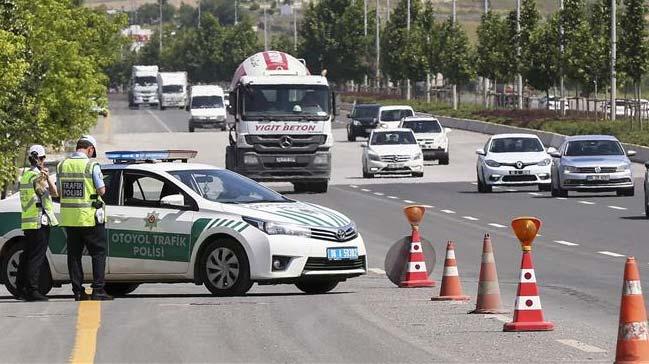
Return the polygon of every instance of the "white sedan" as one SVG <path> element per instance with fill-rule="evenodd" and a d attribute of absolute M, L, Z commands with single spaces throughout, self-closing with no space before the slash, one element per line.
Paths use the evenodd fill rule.
<path fill-rule="evenodd" d="M 493 186 L 520 186 L 537 185 L 540 191 L 550 191 L 551 185 L 551 159 L 538 136 L 531 134 L 502 134 L 492 136 L 483 148 L 476 150 L 477 157 L 477 180 L 479 192 L 491 192 Z"/>
<path fill-rule="evenodd" d="M 105 197 L 106 208 L 107 252 L 106 290 L 111 294 L 122 295 L 133 291 L 141 283 L 165 283 L 188 282 L 205 285 L 213 295 L 222 296 L 245 294 L 253 284 L 293 284 L 306 293 L 323 293 L 334 289 L 339 282 L 366 273 L 366 248 L 354 222 L 341 213 L 314 204 L 299 202 L 285 197 L 249 179 L 230 171 L 208 165 L 170 162 L 174 160 L 187 160 L 192 154 L 181 151 L 157 151 L 153 152 L 109 152 L 106 156 L 116 162 L 102 167 L 107 189 Z M 15 196 L 0 202 L 0 278 L 11 293 L 15 294 L 16 270 L 25 242 L 20 225 L 20 200 Z M 69 282 L 66 254 L 66 241 L 63 229 L 57 226 L 52 231 L 47 254 L 47 263 L 41 275 L 41 292 L 46 293 L 53 287 Z M 90 257 L 84 257 L 83 262 L 86 281 L 92 279 Z M 59 211 L 59 204 L 55 202 L 55 213 Z"/>
<path fill-rule="evenodd" d="M 377 129 L 373 130 L 369 137 L 367 145 L 363 145 L 364 148 L 362 160 L 364 178 L 371 178 L 378 174 L 411 174 L 415 177 L 423 177 L 424 171 L 422 152 L 411 129 L 398 128 L 396 129 Z"/>

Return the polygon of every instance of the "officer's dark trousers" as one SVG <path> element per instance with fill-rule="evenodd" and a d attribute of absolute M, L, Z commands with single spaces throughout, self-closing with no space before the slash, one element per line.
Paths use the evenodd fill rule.
<path fill-rule="evenodd" d="M 50 230 L 50 226 L 44 225 L 41 228 L 24 230 L 26 240 L 24 250 L 21 256 L 18 269 L 16 285 L 19 289 L 21 288 L 28 292 L 37 291 L 39 287 L 39 280 L 41 269 L 44 263 L 49 240 Z"/>
<path fill-rule="evenodd" d="M 98 224 L 93 227 L 66 227 L 67 237 L 67 256 L 68 268 L 72 285 L 73 293 L 78 293 L 82 291 L 83 278 L 82 257 L 83 248 L 86 247 L 92 259 L 93 281 L 92 288 L 97 289 L 103 289 L 105 284 L 104 278 L 105 274 L 106 256 L 106 233 L 104 224 Z"/>

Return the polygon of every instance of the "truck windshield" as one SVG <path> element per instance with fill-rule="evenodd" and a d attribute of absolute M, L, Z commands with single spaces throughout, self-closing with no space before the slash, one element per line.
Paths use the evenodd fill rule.
<path fill-rule="evenodd" d="M 330 112 L 329 88 L 325 86 L 293 85 L 253 85 L 244 88 L 243 96 L 244 106 L 244 115 L 248 117 L 275 116 L 285 115 L 298 116 L 327 117 Z"/>
<path fill-rule="evenodd" d="M 219 96 L 194 96 L 191 103 L 191 107 L 195 109 L 216 108 L 223 108 L 223 99 Z"/>
<path fill-rule="evenodd" d="M 135 85 L 144 86 L 149 86 L 156 85 L 157 83 L 157 78 L 153 76 L 143 76 L 139 77 L 135 77 Z"/>
<path fill-rule="evenodd" d="M 204 198 L 211 201 L 222 203 L 239 204 L 243 204 L 263 202 L 293 202 L 280 194 L 253 181 L 228 170 L 210 169 L 192 170 L 170 171 L 169 173 L 178 180 L 189 187 Z"/>
<path fill-rule="evenodd" d="M 165 93 L 182 93 L 183 91 L 183 86 L 181 85 L 164 85 L 162 88 L 162 92 Z"/>

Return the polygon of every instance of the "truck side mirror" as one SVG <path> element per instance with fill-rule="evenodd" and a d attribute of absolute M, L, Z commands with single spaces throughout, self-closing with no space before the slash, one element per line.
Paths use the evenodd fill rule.
<path fill-rule="evenodd" d="M 237 95 L 236 91 L 231 91 L 229 95 L 229 105 L 227 106 L 227 110 L 230 115 L 236 116 L 238 102 Z"/>

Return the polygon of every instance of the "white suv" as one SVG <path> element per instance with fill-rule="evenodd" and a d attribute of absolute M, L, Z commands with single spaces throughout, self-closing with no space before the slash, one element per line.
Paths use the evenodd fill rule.
<path fill-rule="evenodd" d="M 432 117 L 406 117 L 401 123 L 400 127 L 412 129 L 423 154 L 424 160 L 438 160 L 440 165 L 449 165 L 449 146 L 447 133 L 451 132 L 451 128 L 444 128 L 436 118 Z"/>
<path fill-rule="evenodd" d="M 411 117 L 415 115 L 415 113 L 412 107 L 405 105 L 395 105 L 391 106 L 381 106 L 379 110 L 378 117 L 378 128 L 398 128 L 401 122 L 404 118 Z"/>

